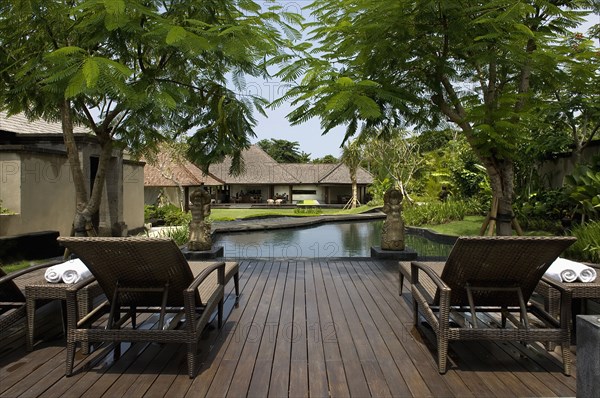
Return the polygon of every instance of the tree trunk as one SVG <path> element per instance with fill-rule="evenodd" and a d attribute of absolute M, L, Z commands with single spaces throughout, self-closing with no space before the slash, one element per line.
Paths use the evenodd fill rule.
<path fill-rule="evenodd" d="M 507 236 L 512 235 L 512 221 L 513 215 L 512 208 L 512 204 L 514 189 L 514 164 L 512 160 L 506 159 L 499 159 L 492 157 L 482 159 L 489 175 L 493 196 L 498 201 L 498 205 L 496 219 L 496 235 L 501 236 Z"/>
<path fill-rule="evenodd" d="M 352 191 L 351 208 L 353 209 L 357 207 L 358 197 L 357 183 L 357 179 L 355 174 L 353 174 L 352 176 L 351 174 L 352 187 Z"/>
<path fill-rule="evenodd" d="M 60 108 L 61 112 L 61 121 L 63 134 L 63 138 L 67 153 L 71 173 L 75 187 L 76 197 L 76 206 L 73 224 L 73 234 L 76 236 L 84 236 L 86 229 L 86 220 L 82 214 L 88 202 L 88 194 L 76 144 L 73 131 L 73 126 L 70 103 L 68 100 L 64 100 L 61 104 Z"/>

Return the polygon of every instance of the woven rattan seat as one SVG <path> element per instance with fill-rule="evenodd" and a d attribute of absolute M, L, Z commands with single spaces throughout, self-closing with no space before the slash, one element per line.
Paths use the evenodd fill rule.
<path fill-rule="evenodd" d="M 87 266 L 104 291 L 107 301 L 96 308 L 77 323 L 77 289 L 70 289 L 67 294 L 67 376 L 72 375 L 77 343 L 90 342 L 132 342 L 183 343 L 187 345 L 188 377 L 195 377 L 198 366 L 197 349 L 200 335 L 216 309 L 218 316 L 218 326 L 222 326 L 225 276 L 225 263 L 221 261 L 195 268 L 198 274 L 194 272 L 175 243 L 171 239 L 134 237 L 122 238 L 60 237 L 59 242 L 78 256 Z M 159 314 L 158 323 L 151 328 L 137 328 L 137 317 L 145 312 Z"/>
<path fill-rule="evenodd" d="M 576 239 L 571 237 L 503 237 L 460 237 L 456 242 L 446 262 L 436 263 L 412 262 L 410 271 L 414 321 L 418 327 L 420 311 L 437 336 L 439 373 L 446 373 L 448 344 L 450 340 L 533 341 L 543 342 L 552 341 L 562 345 L 563 373 L 570 375 L 570 339 L 568 321 L 570 316 L 571 292 L 555 284 L 555 288 L 561 293 L 561 307 L 559 320 L 537 306 L 528 303 L 531 295 L 548 267 Z M 489 324 L 477 320 L 480 312 L 498 314 L 497 322 Z"/>
<path fill-rule="evenodd" d="M 0 267 L 0 335 L 4 336 L 4 331 L 8 328 L 14 325 L 15 322 L 26 316 L 27 312 L 26 298 L 20 288 L 15 284 L 15 280 L 20 277 L 23 277 L 33 272 L 59 263 L 59 261 L 55 261 L 47 263 L 33 266 L 7 275 Z"/>

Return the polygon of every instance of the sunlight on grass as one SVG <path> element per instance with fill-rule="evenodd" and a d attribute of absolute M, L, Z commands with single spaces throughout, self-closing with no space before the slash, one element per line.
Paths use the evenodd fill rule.
<path fill-rule="evenodd" d="M 314 216 L 314 214 L 298 214 L 294 212 L 296 208 L 271 208 L 267 209 L 253 208 L 232 208 L 228 209 L 211 209 L 211 213 L 210 220 L 215 221 L 229 221 L 239 219 L 257 218 L 266 217 L 301 217 Z M 354 209 L 345 210 L 341 209 L 322 208 L 322 215 L 333 215 L 356 214 L 368 211 L 374 208 L 374 207 L 364 205 Z"/>
<path fill-rule="evenodd" d="M 478 235 L 484 220 L 484 216 L 465 216 L 464 220 L 460 221 L 456 221 L 445 224 L 433 225 L 423 225 L 422 227 L 435 231 L 442 234 L 456 236 L 474 236 Z"/>

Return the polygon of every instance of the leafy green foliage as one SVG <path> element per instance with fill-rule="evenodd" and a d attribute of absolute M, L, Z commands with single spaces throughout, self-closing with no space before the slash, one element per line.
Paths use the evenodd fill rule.
<path fill-rule="evenodd" d="M 2 200 L 0 200 L 0 214 L 14 214 L 9 209 L 2 206 Z"/>
<path fill-rule="evenodd" d="M 596 219 L 600 210 L 600 156 L 595 156 L 590 165 L 581 165 L 574 171 L 572 175 L 565 176 L 565 181 L 569 191 L 570 198 L 577 203 L 576 211 L 581 214 L 582 220 L 586 219 Z"/>
<path fill-rule="evenodd" d="M 583 224 L 577 225 L 571 231 L 572 236 L 577 237 L 577 241 L 572 246 L 567 249 L 566 254 L 569 258 L 573 258 L 582 261 L 600 264 L 600 221 L 591 221 Z"/>
<path fill-rule="evenodd" d="M 386 191 L 387 191 L 393 187 L 393 182 L 389 178 L 385 177 L 381 179 L 375 179 L 371 185 L 367 189 L 372 198 L 368 205 L 375 206 L 383 206 L 383 199 Z"/>
<path fill-rule="evenodd" d="M 323 214 L 323 210 L 319 207 L 318 206 L 314 206 L 304 205 L 305 206 L 301 206 L 294 208 L 294 214 L 297 215 L 319 215 Z"/>
<path fill-rule="evenodd" d="M 280 163 L 305 163 L 309 162 L 310 154 L 308 154 L 299 150 L 299 143 L 295 141 L 293 142 L 280 139 L 264 139 L 257 142 L 258 146 L 276 161 Z"/>
<path fill-rule="evenodd" d="M 494 197 L 499 199 L 499 212 L 510 213 L 514 191 L 514 162 L 519 155 L 520 143 L 538 119 L 536 109 L 545 107 L 547 103 L 537 96 L 547 81 L 561 75 L 565 62 L 558 48 L 561 35 L 581 21 L 583 3 L 579 2 L 561 2 L 560 7 L 550 0 L 467 2 L 440 1 L 436 2 L 404 0 L 392 1 L 315 0 L 310 6 L 316 21 L 308 25 L 317 48 L 304 54 L 294 65 L 282 70 L 280 75 L 294 86 L 275 105 L 290 99 L 296 108 L 288 117 L 293 124 L 318 116 L 325 132 L 339 125 L 347 126 L 345 140 L 356 134 L 377 135 L 382 130 L 411 125 L 421 128 L 446 128 L 445 122 L 453 123 L 461 131 L 487 173 Z M 498 233 L 505 234 L 511 232 L 509 222 L 498 223 Z"/>
<path fill-rule="evenodd" d="M 189 224 L 191 222 L 192 218 L 190 213 L 182 211 L 178 206 L 172 204 L 168 204 L 163 206 L 146 205 L 144 209 L 144 217 L 146 223 L 159 220 L 164 221 L 164 225 L 169 226 L 181 226 Z"/>
<path fill-rule="evenodd" d="M 570 216 L 573 210 L 573 206 L 567 194 L 564 189 L 558 189 L 556 190 L 546 190 L 529 195 L 525 197 L 517 197 L 515 201 L 515 213 L 520 225 L 523 229 L 528 231 L 539 230 L 547 231 L 555 234 L 564 232 L 564 227 L 560 221 L 570 222 Z"/>
<path fill-rule="evenodd" d="M 415 226 L 419 226 L 429 224 L 442 224 L 454 221 L 463 220 L 466 215 L 479 215 L 483 212 L 483 208 L 480 203 L 474 200 L 465 201 L 459 200 L 448 200 L 444 202 L 429 202 L 421 204 L 415 204 L 408 206 L 405 205 L 402 214 L 404 220 L 406 225 Z"/>
<path fill-rule="evenodd" d="M 336 164 L 340 162 L 338 158 L 330 154 L 328 154 L 321 158 L 316 158 L 311 160 L 311 163 L 320 164 Z"/>
<path fill-rule="evenodd" d="M 189 231 L 189 224 L 185 224 L 174 227 L 160 229 L 155 236 L 168 238 L 173 239 L 178 246 L 182 246 L 188 243 L 190 234 Z"/>
<path fill-rule="evenodd" d="M 27 111 L 31 117 L 58 120 L 58 103 L 66 98 L 71 101 L 76 121 L 88 126 L 97 135 L 116 140 L 134 150 L 140 151 L 158 141 L 169 139 L 165 131 L 181 134 L 192 132 L 190 152 L 196 162 L 204 166 L 230 155 L 234 158 L 232 165 L 239 170 L 241 163 L 239 155 L 249 144 L 249 137 L 253 137 L 254 109 L 264 113 L 265 99 L 246 93 L 244 75 L 266 76 L 268 66 L 286 61 L 285 49 L 291 47 L 299 35 L 292 25 L 300 22 L 300 16 L 287 12 L 277 12 L 273 5 L 260 6 L 251 0 L 243 1 L 226 0 L 199 4 L 191 0 L 171 2 L 128 0 L 103 1 L 81 0 L 65 3 L 40 0 L 15 0 L 0 7 L 0 69 L 3 83 L 0 87 L 0 96 L 10 112 Z"/>

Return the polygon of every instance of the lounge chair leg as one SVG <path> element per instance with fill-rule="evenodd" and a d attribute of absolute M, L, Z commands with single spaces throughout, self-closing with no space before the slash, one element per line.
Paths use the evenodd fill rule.
<path fill-rule="evenodd" d="M 223 321 L 224 304 L 224 300 L 222 298 L 219 302 L 218 307 L 218 327 L 219 329 L 222 327 Z"/>
<path fill-rule="evenodd" d="M 399 295 L 402 296 L 403 285 L 404 277 L 404 276 L 401 271 L 399 274 L 399 280 L 400 284 L 399 289 Z"/>
<path fill-rule="evenodd" d="M 68 341 L 67 346 L 66 370 L 65 375 L 67 377 L 68 377 L 72 375 L 74 364 L 76 346 L 76 342 L 69 342 Z"/>
<path fill-rule="evenodd" d="M 197 370 L 197 344 L 191 343 L 188 346 L 187 358 L 188 366 L 188 374 L 190 378 L 194 378 L 196 374 Z"/>
<path fill-rule="evenodd" d="M 571 342 L 563 341 L 561 345 L 562 354 L 563 366 L 563 371 L 564 375 L 569 376 L 571 375 L 571 358 L 570 343 Z"/>
<path fill-rule="evenodd" d="M 413 297 L 413 322 L 415 326 L 418 326 L 419 322 L 418 306 L 417 302 Z"/>
<path fill-rule="evenodd" d="M 235 273 L 233 276 L 235 289 L 236 295 L 236 302 L 240 295 L 239 278 L 239 273 Z"/>
<path fill-rule="evenodd" d="M 438 337 L 438 365 L 439 373 L 441 374 L 445 374 L 447 370 L 447 362 L 448 344 L 448 340 L 443 338 Z"/>

